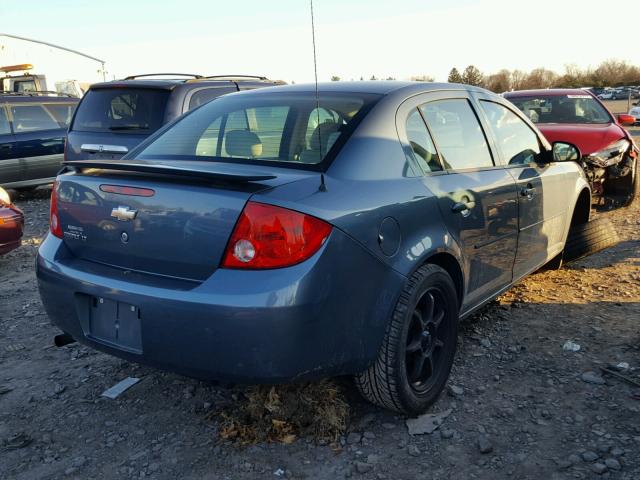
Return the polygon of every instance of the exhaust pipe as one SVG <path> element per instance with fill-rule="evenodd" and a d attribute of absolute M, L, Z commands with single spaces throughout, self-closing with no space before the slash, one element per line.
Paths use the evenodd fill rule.
<path fill-rule="evenodd" d="M 64 333 L 65 334 L 61 334 L 54 336 L 54 345 L 57 347 L 62 347 L 69 344 L 73 343 L 76 341 L 71 335 Z"/>

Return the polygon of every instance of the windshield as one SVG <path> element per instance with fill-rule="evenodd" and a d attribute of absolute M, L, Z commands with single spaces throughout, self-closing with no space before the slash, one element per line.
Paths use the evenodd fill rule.
<path fill-rule="evenodd" d="M 319 109 L 313 92 L 277 93 L 272 91 L 267 93 L 231 94 L 212 101 L 188 114 L 139 152 L 137 159 L 195 160 L 255 162 L 285 162 L 298 165 L 312 165 L 321 163 L 329 154 L 340 146 L 366 112 L 379 97 L 375 95 L 355 94 L 320 94 Z"/>
<path fill-rule="evenodd" d="M 91 132 L 125 132 L 149 134 L 158 129 L 163 123 L 169 91 L 160 89 L 120 88 L 99 88 L 89 90 L 79 105 L 71 130 Z"/>
<path fill-rule="evenodd" d="M 539 123 L 543 124 L 550 123 L 593 124 L 606 124 L 612 122 L 611 116 L 605 108 L 589 94 L 580 94 L 572 95 L 564 95 L 525 97 L 506 97 L 528 116 L 533 123 Z"/>

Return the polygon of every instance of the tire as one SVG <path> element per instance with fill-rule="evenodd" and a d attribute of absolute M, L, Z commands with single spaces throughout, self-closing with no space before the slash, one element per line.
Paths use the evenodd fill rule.
<path fill-rule="evenodd" d="M 457 343 L 459 312 L 457 293 L 452 279 L 444 269 L 436 265 L 426 264 L 417 270 L 407 282 L 395 307 L 376 360 L 367 370 L 355 376 L 355 383 L 363 397 L 374 404 L 398 412 L 411 415 L 424 413 L 438 398 L 445 386 L 454 360 Z"/>
<path fill-rule="evenodd" d="M 566 263 L 592 254 L 604 249 L 615 245 L 619 242 L 619 238 L 613 225 L 609 219 L 605 218 L 597 218 L 586 223 L 572 226 L 567 239 L 565 246 L 563 258 Z"/>

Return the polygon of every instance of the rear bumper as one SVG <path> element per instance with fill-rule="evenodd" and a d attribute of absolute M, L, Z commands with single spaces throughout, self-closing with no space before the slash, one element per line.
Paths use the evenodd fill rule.
<path fill-rule="evenodd" d="M 133 361 L 199 378 L 245 383 L 277 383 L 354 373 L 365 369 L 375 358 L 382 341 L 388 318 L 405 279 L 378 260 L 339 230 L 334 229 L 327 243 L 309 260 L 289 268 L 265 271 L 247 271 L 218 269 L 209 279 L 199 284 L 135 273 L 80 260 L 72 256 L 62 241 L 49 234 L 40 248 L 37 259 L 37 274 L 42 300 L 52 322 L 81 342 L 104 352 Z M 93 339 L 84 318 L 87 314 L 78 298 L 87 296 L 104 298 L 137 306 L 141 314 L 141 354 L 132 353 Z"/>

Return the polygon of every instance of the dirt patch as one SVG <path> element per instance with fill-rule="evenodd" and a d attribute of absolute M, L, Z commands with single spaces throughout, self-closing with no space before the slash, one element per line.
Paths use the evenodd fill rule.
<path fill-rule="evenodd" d="M 33 270 L 34 256 L 42 234 L 47 230 L 48 192 L 40 190 L 17 200 L 27 215 L 25 245 L 0 259 L 0 478 L 17 480 L 83 478 L 227 479 L 286 478 L 330 480 L 353 477 L 381 480 L 387 479 L 512 478 L 524 479 L 605 478 L 632 480 L 640 479 L 640 402 L 637 388 L 618 378 L 601 373 L 600 366 L 629 364 L 623 375 L 640 380 L 640 201 L 627 209 L 603 213 L 615 223 L 622 243 L 560 270 L 540 272 L 529 277 L 462 326 L 458 352 L 447 391 L 434 406 L 431 413 L 452 411 L 432 435 L 410 436 L 404 418 L 363 402 L 348 382 L 337 380 L 339 391 L 334 398 L 350 406 L 346 428 L 332 448 L 331 441 L 343 427 L 324 409 L 337 403 L 323 394 L 332 389 L 331 384 L 310 384 L 308 405 L 301 411 L 297 388 L 276 389 L 277 401 L 269 388 L 226 388 L 125 362 L 75 344 L 53 349 L 52 337 L 60 331 L 51 326 L 40 302 Z M 100 397 L 102 392 L 129 375 L 143 380 L 115 400 Z M 260 422 L 259 434 L 222 438 L 229 425 L 251 425 Z M 562 349 L 568 339 L 581 346 L 579 352 Z M 259 442 L 239 448 L 252 435 Z M 296 435 L 292 443 L 282 443 L 288 434 Z M 280 411 L 301 413 L 281 416 Z"/>
<path fill-rule="evenodd" d="M 331 443 L 335 445 L 346 429 L 349 413 L 349 406 L 340 387 L 334 381 L 324 380 L 320 382 L 301 385 L 267 386 L 250 387 L 244 392 L 240 401 L 210 416 L 221 418 L 219 430 L 221 439 L 233 441 L 243 445 L 253 444 L 266 441 L 290 444 L 300 437 L 310 438 L 319 443 Z"/>

